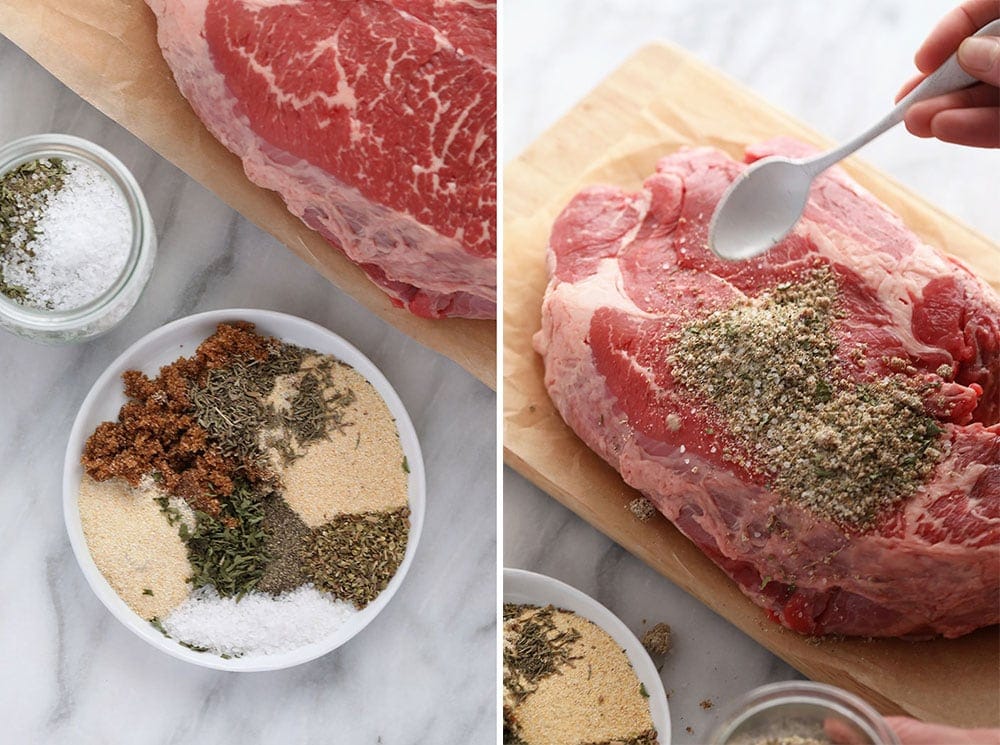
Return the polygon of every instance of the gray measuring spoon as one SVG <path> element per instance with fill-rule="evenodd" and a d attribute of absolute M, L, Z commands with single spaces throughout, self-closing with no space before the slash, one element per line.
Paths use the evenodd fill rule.
<path fill-rule="evenodd" d="M 795 159 L 778 156 L 764 158 L 749 166 L 727 189 L 717 206 L 710 223 L 709 246 L 714 253 L 723 259 L 736 260 L 750 258 L 766 251 L 781 241 L 797 223 L 805 206 L 812 181 L 816 176 L 900 122 L 910 106 L 917 102 L 964 88 L 979 81 L 966 73 L 958 64 L 957 55 L 953 54 L 942 65 L 904 97 L 891 112 L 871 128 L 839 147 L 812 157 Z M 983 27 L 975 35 L 1000 35 L 1000 19 Z"/>

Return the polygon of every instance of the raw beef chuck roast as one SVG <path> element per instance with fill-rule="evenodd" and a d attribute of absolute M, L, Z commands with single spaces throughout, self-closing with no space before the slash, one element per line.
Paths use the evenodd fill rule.
<path fill-rule="evenodd" d="M 396 303 L 423 317 L 494 318 L 496 313 L 496 8 L 493 2 L 404 0 L 146 0 L 158 18 L 158 41 L 179 87 L 212 134 L 241 158 L 249 179 L 280 194 L 290 210 L 362 268 Z"/>
<path fill-rule="evenodd" d="M 922 243 L 888 210 L 836 168 L 817 180 L 802 221 L 786 239 L 761 258 L 725 263 L 707 251 L 707 224 L 722 193 L 744 167 L 714 148 L 683 150 L 661 160 L 638 194 L 607 187 L 588 188 L 573 199 L 553 226 L 549 250 L 550 280 L 534 345 L 544 359 L 546 388 L 567 424 L 780 623 L 801 633 L 954 638 L 1000 619 L 1000 297 L 959 262 Z M 772 154 L 802 156 L 811 149 L 787 138 L 750 148 L 747 162 Z"/>

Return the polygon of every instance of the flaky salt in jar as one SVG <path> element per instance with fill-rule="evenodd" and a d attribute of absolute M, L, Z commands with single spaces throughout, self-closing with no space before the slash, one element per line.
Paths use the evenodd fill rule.
<path fill-rule="evenodd" d="M 48 134 L 23 138 L 0 148 L 0 326 L 27 338 L 47 343 L 67 343 L 85 340 L 110 330 L 134 308 L 149 278 L 155 259 L 156 237 L 148 206 L 134 177 L 114 155 L 87 140 L 67 135 Z"/>
<path fill-rule="evenodd" d="M 838 745 L 845 742 L 854 745 L 899 745 L 899 740 L 881 716 L 861 698 L 833 686 L 806 681 L 793 681 L 766 685 L 751 691 L 731 706 L 722 722 L 715 729 L 710 740 L 711 745 Z"/>

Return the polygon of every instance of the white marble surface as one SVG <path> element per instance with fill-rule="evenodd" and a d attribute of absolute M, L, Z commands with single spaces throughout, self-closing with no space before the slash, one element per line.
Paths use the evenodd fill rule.
<path fill-rule="evenodd" d="M 0 332 L 0 743 L 18 745 L 218 743 L 345 744 L 491 743 L 495 738 L 495 653 L 496 543 L 495 394 L 456 366 L 381 322 L 263 233 L 61 85 L 8 41 L 0 37 L 0 142 L 38 132 L 62 131 L 90 138 L 115 153 L 133 170 L 148 198 L 161 240 L 158 262 L 141 304 L 113 333 L 87 344 L 67 348 L 41 347 Z M 421 440 L 428 473 L 428 509 L 421 544 L 408 578 L 386 610 L 357 638 L 322 659 L 288 671 L 239 675 L 194 668 L 152 649 L 117 623 L 92 594 L 70 552 L 61 514 L 61 464 L 70 426 L 86 391 L 107 364 L 138 337 L 168 321 L 193 312 L 224 307 L 257 307 L 284 311 L 317 321 L 347 338 L 380 366 L 407 406 Z"/>
<path fill-rule="evenodd" d="M 912 54 L 937 19 L 953 6 L 951 2 L 920 0 L 783 0 L 545 0 L 506 0 L 503 27 L 502 143 L 505 162 L 514 157 L 637 48 L 650 41 L 665 40 L 678 44 L 830 137 L 843 141 L 865 128 L 890 108 L 893 95 L 913 71 Z M 799 677 L 791 668 L 507 468 L 504 477 L 504 564 L 550 574 L 596 597 L 623 618 L 633 631 L 642 632 L 642 622 L 668 621 L 676 632 L 676 647 L 661 671 L 666 689 L 672 690 L 673 743 L 702 743 L 724 704 L 749 689 L 767 682 Z M 916 139 L 899 127 L 866 148 L 861 156 L 968 224 L 997 240 L 1000 235 L 1000 154 Z M 698 705 L 709 698 L 712 709 Z"/>

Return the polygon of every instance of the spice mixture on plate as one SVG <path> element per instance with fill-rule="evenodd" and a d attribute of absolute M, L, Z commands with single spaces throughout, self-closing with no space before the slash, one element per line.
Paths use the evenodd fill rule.
<path fill-rule="evenodd" d="M 325 638 L 384 591 L 403 560 L 409 531 L 408 470 L 394 419 L 374 387 L 354 369 L 335 358 L 256 334 L 251 323 L 222 324 L 192 355 L 164 366 L 154 379 L 134 369 L 123 374 L 127 400 L 115 422 L 101 423 L 85 444 L 79 506 L 84 534 L 95 563 L 116 592 L 134 611 L 183 645 L 228 657 L 286 651 Z"/>
<path fill-rule="evenodd" d="M 124 269 L 132 244 L 132 224 L 126 200 L 111 179 L 97 166 L 83 160 L 51 158 L 29 161 L 0 176 L 0 293 L 23 306 L 56 311 L 70 310 L 83 306 L 109 289 Z"/>
<path fill-rule="evenodd" d="M 572 612 L 555 608 L 508 603 L 504 605 L 503 662 L 504 745 L 656 745 L 657 737 L 648 705 L 648 694 L 638 679 L 625 653 L 605 631 L 590 621 Z"/>

